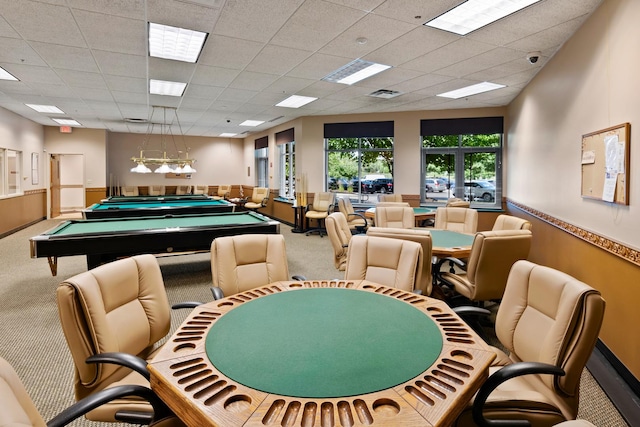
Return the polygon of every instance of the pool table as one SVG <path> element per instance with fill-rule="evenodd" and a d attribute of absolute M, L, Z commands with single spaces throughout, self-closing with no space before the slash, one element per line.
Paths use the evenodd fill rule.
<path fill-rule="evenodd" d="M 118 203 L 114 202 L 104 203 L 97 203 L 82 211 L 83 217 L 87 219 L 117 218 L 149 216 L 159 216 L 189 214 L 201 214 L 227 212 L 232 212 L 236 209 L 234 204 L 225 200 L 214 200 L 208 199 L 188 199 L 126 202 Z"/>
<path fill-rule="evenodd" d="M 277 234 L 280 230 L 280 223 L 255 212 L 247 211 L 199 215 L 179 215 L 168 217 L 139 217 L 108 219 L 80 220 L 67 220 L 42 234 L 30 239 L 31 258 L 47 257 L 53 275 L 57 275 L 57 258 L 65 256 L 86 255 L 88 269 L 93 268 L 101 264 L 123 257 L 146 253 L 157 254 L 208 251 L 212 242 L 216 237 L 243 234 Z"/>
<path fill-rule="evenodd" d="M 203 194 L 188 194 L 184 195 L 172 195 L 152 196 L 148 195 L 142 196 L 112 196 L 101 200 L 101 203 L 131 203 L 146 202 L 167 201 L 190 200 L 204 200 L 211 199 L 210 196 Z"/>

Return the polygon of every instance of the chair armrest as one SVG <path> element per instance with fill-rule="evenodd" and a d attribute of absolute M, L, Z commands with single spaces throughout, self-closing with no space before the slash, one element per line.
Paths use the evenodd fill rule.
<path fill-rule="evenodd" d="M 203 304 L 203 302 L 195 301 L 184 301 L 172 305 L 171 307 L 172 309 L 176 309 L 191 308 L 191 309 Z"/>
<path fill-rule="evenodd" d="M 138 396 L 148 401 L 151 405 L 153 409 L 153 415 L 149 421 L 158 420 L 172 414 L 167 407 L 155 394 L 150 388 L 139 385 L 130 385 L 123 385 L 105 389 L 94 393 L 84 398 L 67 408 L 48 422 L 46 427 L 60 427 L 68 424 L 92 410 L 116 399 L 128 396 Z"/>
<path fill-rule="evenodd" d="M 487 316 L 487 317 L 491 315 L 491 311 L 487 309 L 482 308 L 473 306 L 460 306 L 456 307 L 453 307 L 452 310 L 461 317 L 472 316 L 474 315 L 479 316 Z"/>
<path fill-rule="evenodd" d="M 214 286 L 213 285 L 210 289 L 212 293 L 214 300 L 219 300 L 223 298 L 224 298 L 224 294 L 221 288 Z"/>
<path fill-rule="evenodd" d="M 473 404 L 472 411 L 474 422 L 481 427 L 531 426 L 529 420 L 493 420 L 484 418 L 483 408 L 487 399 L 493 390 L 501 384 L 509 379 L 523 375 L 536 374 L 547 374 L 561 376 L 565 376 L 565 371 L 561 368 L 557 366 L 538 362 L 517 362 L 503 367 L 491 375 L 482 385 L 477 393 Z"/>
<path fill-rule="evenodd" d="M 262 207 L 265 207 L 266 206 L 268 201 L 268 197 L 267 197 L 263 199 L 262 199 L 261 203 Z"/>
<path fill-rule="evenodd" d="M 147 368 L 147 361 L 137 356 L 122 352 L 108 352 L 106 353 L 96 354 L 89 357 L 84 361 L 87 363 L 109 363 L 121 366 L 127 367 L 139 373 L 148 380 L 150 380 L 150 374 Z"/>

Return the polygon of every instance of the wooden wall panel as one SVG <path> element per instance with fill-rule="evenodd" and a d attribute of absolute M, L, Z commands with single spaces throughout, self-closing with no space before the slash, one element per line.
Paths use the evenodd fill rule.
<path fill-rule="evenodd" d="M 0 237 L 19 230 L 31 224 L 46 218 L 46 189 L 26 191 L 24 195 L 0 199 Z"/>
<path fill-rule="evenodd" d="M 102 188 L 98 187 L 99 188 L 85 188 L 85 202 L 87 207 L 92 205 L 96 203 L 100 203 L 101 200 L 107 198 L 107 189 L 103 187 Z"/>
<path fill-rule="evenodd" d="M 511 203 L 507 206 L 510 214 L 532 221 L 532 247 L 529 260 L 538 264 L 545 265 L 565 272 L 599 290 L 606 301 L 605 318 L 600 334 L 600 339 L 633 375 L 640 380 L 640 335 L 634 331 L 640 320 L 640 311 L 637 306 L 640 296 L 640 258 L 637 257 L 638 251 L 610 241 L 605 237 L 599 236 L 522 206 Z"/>

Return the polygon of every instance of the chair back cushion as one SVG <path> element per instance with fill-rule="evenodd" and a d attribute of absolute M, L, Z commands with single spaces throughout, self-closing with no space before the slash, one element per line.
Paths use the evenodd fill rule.
<path fill-rule="evenodd" d="M 217 196 L 222 197 L 228 197 L 229 194 L 231 190 L 231 185 L 219 185 L 217 191 Z"/>
<path fill-rule="evenodd" d="M 289 280 L 289 275 L 284 236 L 277 234 L 249 234 L 243 235 L 220 237 L 213 240 L 211 247 L 211 264 L 213 285 L 220 288 L 225 296 L 231 295 L 274 282 Z"/>
<path fill-rule="evenodd" d="M 193 188 L 189 185 L 178 185 L 176 188 L 176 195 L 183 195 L 190 194 L 191 192 L 191 188 Z"/>
<path fill-rule="evenodd" d="M 515 263 L 508 278 L 508 283 L 496 317 L 496 334 L 501 343 L 507 348 L 513 361 L 531 361 L 552 364 L 564 369 L 567 375 L 560 377 L 544 375 L 539 377 L 546 387 L 564 400 L 574 419 L 577 414 L 579 383 L 582 371 L 595 345 L 603 319 L 605 303 L 599 292 L 586 284 L 560 271 L 523 260 Z"/>
<path fill-rule="evenodd" d="M 165 195 L 165 186 L 163 185 L 152 185 L 148 187 L 148 195 L 153 196 L 158 196 Z"/>
<path fill-rule="evenodd" d="M 22 382 L 13 368 L 6 360 L 0 357 L 0 425 L 5 426 L 25 427 L 29 426 L 46 427 L 45 423 L 27 392 Z"/>
<path fill-rule="evenodd" d="M 351 238 L 349 246 L 345 274 L 345 280 L 366 280 L 411 292 L 421 280 L 423 257 L 421 244 L 411 241 L 361 235 L 356 235 Z"/>
<path fill-rule="evenodd" d="M 378 197 L 378 201 L 381 202 L 403 202 L 402 195 L 398 193 L 394 193 L 396 194 L 379 194 Z"/>
<path fill-rule="evenodd" d="M 344 215 L 339 212 L 334 212 L 327 217 L 325 223 L 326 228 L 334 253 L 334 264 L 337 269 L 344 272 L 346 265 L 348 247 L 352 234 Z"/>
<path fill-rule="evenodd" d="M 457 232 L 470 234 L 477 233 L 478 214 L 475 209 L 459 207 L 438 207 L 436 211 L 434 229 L 440 229 L 449 230 Z"/>
<path fill-rule="evenodd" d="M 405 206 L 381 206 L 378 203 L 375 210 L 375 226 L 378 227 L 405 228 L 413 228 L 415 225 L 415 220 L 413 208 Z"/>
<path fill-rule="evenodd" d="M 121 194 L 124 196 L 137 196 L 139 195 L 139 191 L 137 186 L 125 186 L 121 187 Z"/>
<path fill-rule="evenodd" d="M 156 343 L 168 334 L 170 327 L 170 309 L 160 269 L 156 258 L 151 255 L 140 255 L 105 264 L 65 280 L 57 287 L 57 301 L 61 323 L 75 366 L 77 375 L 76 392 L 77 397 L 82 397 L 130 372 L 128 369 L 109 364 L 85 364 L 86 358 L 94 354 L 109 352 L 123 352 L 139 356 L 146 359 Z"/>
<path fill-rule="evenodd" d="M 462 199 L 453 197 L 453 198 L 448 199 L 446 205 L 448 207 L 458 207 L 469 208 L 470 206 L 470 202 Z"/>
<path fill-rule="evenodd" d="M 209 189 L 208 185 L 196 185 L 194 189 L 194 194 L 208 194 Z"/>
<path fill-rule="evenodd" d="M 524 219 L 509 215 L 502 214 L 497 217 L 492 230 L 532 230 L 532 223 Z"/>
<path fill-rule="evenodd" d="M 475 237 L 467 264 L 467 278 L 471 285 L 470 299 L 476 301 L 496 300 L 502 298 L 510 270 L 516 261 L 526 259 L 530 250 L 532 234 L 527 230 L 503 230 L 501 231 L 492 231 L 478 232 Z"/>
<path fill-rule="evenodd" d="M 421 290 L 423 295 L 430 295 L 432 290 L 432 265 L 431 261 L 432 247 L 432 240 L 430 231 L 423 229 L 414 229 L 382 227 L 370 227 L 367 231 L 367 236 L 372 236 L 407 240 L 417 242 L 422 246 L 423 258 L 421 280 L 416 285 L 416 289 Z"/>
<path fill-rule="evenodd" d="M 334 192 L 320 192 L 314 194 L 314 198 L 312 206 L 312 210 L 320 212 L 326 212 L 328 213 L 334 202 Z"/>
<path fill-rule="evenodd" d="M 341 212 L 344 216 L 348 218 L 349 215 L 355 213 L 353 206 L 350 199 L 347 197 L 339 197 L 338 200 L 338 204 L 339 212 Z"/>
<path fill-rule="evenodd" d="M 264 187 L 254 187 L 252 192 L 251 201 L 255 203 L 262 203 L 263 200 L 268 197 L 268 188 Z"/>

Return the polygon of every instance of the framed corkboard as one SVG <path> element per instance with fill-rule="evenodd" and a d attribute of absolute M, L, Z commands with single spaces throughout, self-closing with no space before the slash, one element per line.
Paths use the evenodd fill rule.
<path fill-rule="evenodd" d="M 619 125 L 587 134 L 582 136 L 582 157 L 581 161 L 582 167 L 582 197 L 600 200 L 607 202 L 625 205 L 629 204 L 630 123 Z"/>

